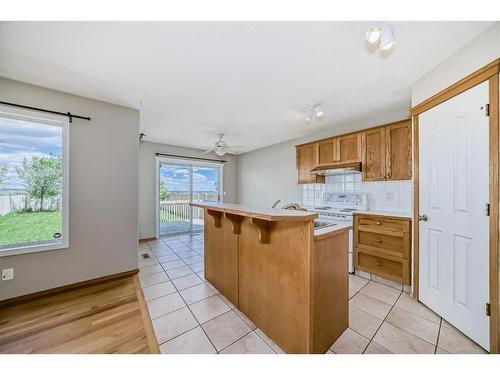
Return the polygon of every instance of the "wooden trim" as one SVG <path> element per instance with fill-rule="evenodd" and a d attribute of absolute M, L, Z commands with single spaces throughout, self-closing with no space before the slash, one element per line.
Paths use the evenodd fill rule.
<path fill-rule="evenodd" d="M 419 197 L 419 160 L 418 149 L 419 145 L 418 120 L 418 115 L 485 81 L 489 80 L 489 102 L 490 106 L 489 127 L 489 189 L 490 211 L 489 236 L 489 277 L 490 289 L 489 293 L 490 305 L 490 353 L 500 353 L 499 288 L 499 263 L 500 259 L 499 248 L 499 169 L 499 125 L 499 83 L 500 59 L 496 59 L 491 63 L 473 73 L 425 101 L 412 108 L 414 140 L 413 144 L 414 176 L 414 213 L 413 280 L 413 286 L 412 297 L 418 300 L 419 296 Z"/>
<path fill-rule="evenodd" d="M 413 171 L 413 180 L 414 184 L 413 195 L 413 252 L 412 265 L 413 263 L 412 272 L 412 290 L 411 294 L 412 298 L 418 300 L 419 296 L 419 120 L 418 115 L 413 117 Z"/>
<path fill-rule="evenodd" d="M 258 230 L 258 234 L 259 242 L 263 244 L 269 244 L 270 242 L 270 237 L 272 229 L 273 223 L 273 222 L 263 220 L 255 218 L 251 218 L 252 224 L 256 226 Z"/>
<path fill-rule="evenodd" d="M 92 279 L 71 284 L 41 291 L 7 299 L 0 301 L 0 308 L 22 303 L 38 298 L 57 293 L 81 288 L 96 284 L 124 278 L 135 275 L 139 272 L 139 269 L 134 269 L 132 270 L 123 272 Z"/>
<path fill-rule="evenodd" d="M 413 107 L 410 111 L 413 117 L 424 112 L 465 91 L 481 83 L 498 74 L 500 70 L 500 59 L 497 59 L 461 80 L 443 90 L 421 103 Z"/>
<path fill-rule="evenodd" d="M 205 210 L 207 215 L 211 216 L 214 220 L 214 224 L 216 228 L 220 228 L 221 226 L 221 217 L 223 213 L 220 211 L 208 209 Z"/>
<path fill-rule="evenodd" d="M 243 221 L 244 217 L 245 216 L 237 215 L 226 212 L 225 215 L 228 220 L 232 223 L 232 230 L 233 234 L 241 234 L 241 222 Z"/>
<path fill-rule="evenodd" d="M 136 289 L 137 298 L 140 309 L 148 344 L 151 354 L 160 354 L 160 352 L 158 344 L 148 309 L 140 283 L 136 273 L 133 278 Z"/>
<path fill-rule="evenodd" d="M 499 332 L 499 235 L 499 76 L 496 74 L 489 78 L 489 102 L 490 106 L 489 111 L 489 178 L 490 189 L 489 194 L 490 207 L 489 234 L 489 240 L 490 246 L 489 259 L 490 273 L 489 271 L 490 296 L 490 353 L 499 353 L 500 349 Z"/>
<path fill-rule="evenodd" d="M 149 241 L 152 241 L 158 239 L 155 237 L 151 237 L 149 238 L 139 239 L 139 242 L 142 243 Z"/>

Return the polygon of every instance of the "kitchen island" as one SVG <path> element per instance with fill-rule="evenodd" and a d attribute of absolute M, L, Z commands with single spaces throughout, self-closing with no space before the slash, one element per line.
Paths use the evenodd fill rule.
<path fill-rule="evenodd" d="M 274 209 L 260 209 L 231 204 L 191 203 L 205 210 L 205 278 L 287 353 L 325 353 L 348 326 L 348 232 L 350 225 L 337 225 L 314 230 L 314 221 L 318 214 L 305 211 Z"/>

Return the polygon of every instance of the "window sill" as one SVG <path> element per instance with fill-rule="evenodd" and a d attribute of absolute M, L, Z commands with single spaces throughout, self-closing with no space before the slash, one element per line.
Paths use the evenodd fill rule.
<path fill-rule="evenodd" d="M 60 241 L 56 242 L 52 241 L 48 241 L 44 243 L 30 244 L 22 244 L 17 246 L 7 247 L 0 247 L 0 257 L 11 256 L 32 253 L 46 251 L 54 250 L 65 249 L 69 247 L 68 241 Z"/>

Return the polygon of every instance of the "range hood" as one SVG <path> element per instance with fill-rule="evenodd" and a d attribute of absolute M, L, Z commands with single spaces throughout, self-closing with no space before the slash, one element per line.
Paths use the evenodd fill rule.
<path fill-rule="evenodd" d="M 310 172 L 311 174 L 325 176 L 342 175 L 359 174 L 362 170 L 362 166 L 360 162 L 355 163 L 342 163 L 334 164 L 327 166 L 313 168 Z"/>

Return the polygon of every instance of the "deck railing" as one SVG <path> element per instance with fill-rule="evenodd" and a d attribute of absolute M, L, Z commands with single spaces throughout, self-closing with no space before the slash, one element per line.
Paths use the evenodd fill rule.
<path fill-rule="evenodd" d="M 203 209 L 198 207 L 190 207 L 189 201 L 183 200 L 177 201 L 160 201 L 160 222 L 162 223 L 174 221 L 189 221 L 190 215 L 191 209 L 192 211 L 193 219 L 203 219 Z"/>

